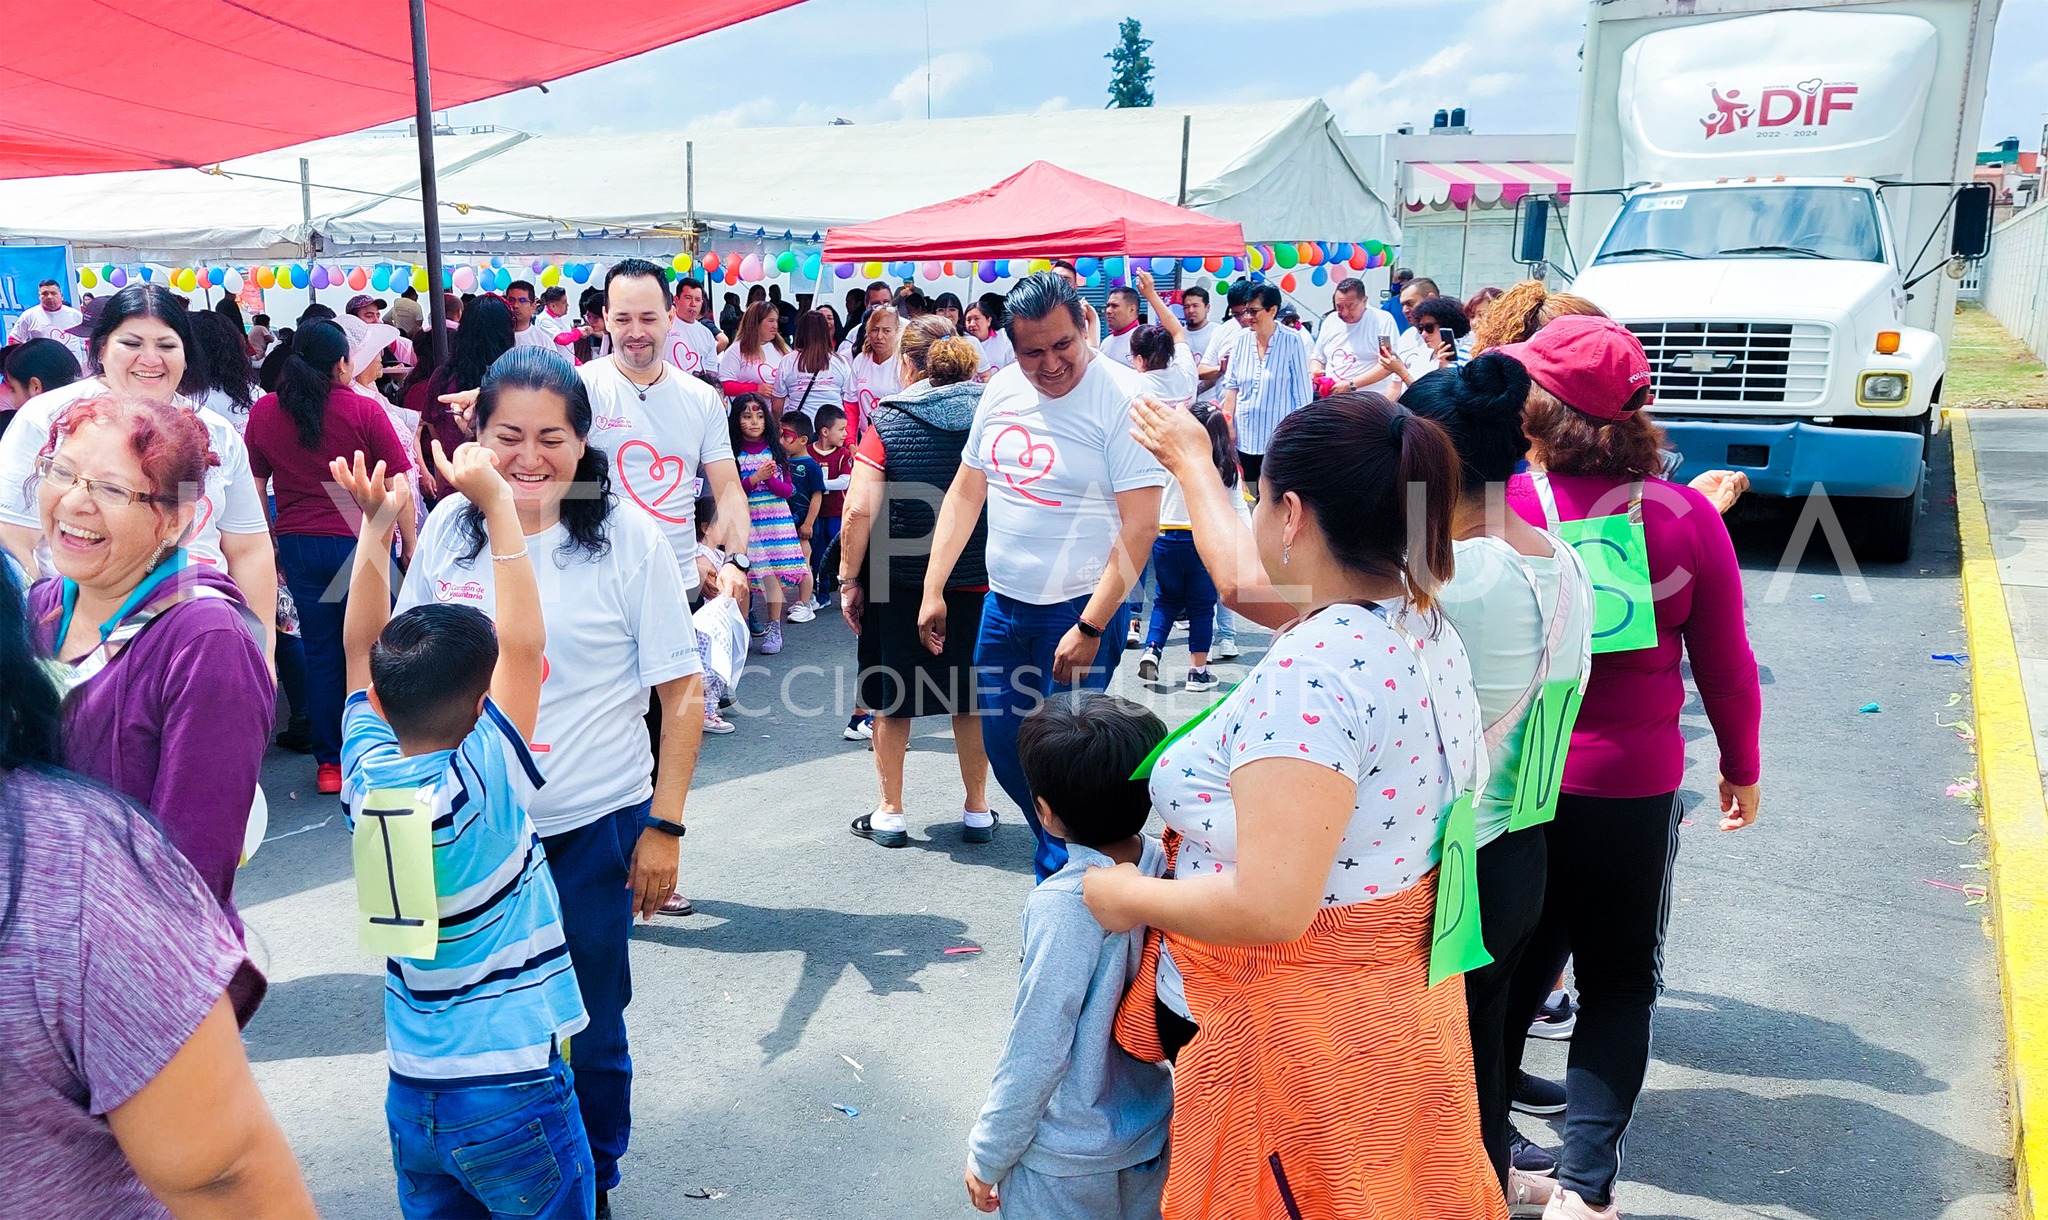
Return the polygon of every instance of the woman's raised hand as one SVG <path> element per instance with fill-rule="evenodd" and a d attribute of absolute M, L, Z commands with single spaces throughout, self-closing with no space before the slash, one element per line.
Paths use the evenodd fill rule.
<path fill-rule="evenodd" d="M 1153 398 L 1141 396 L 1132 400 L 1130 407 L 1132 437 L 1158 458 L 1168 471 L 1178 477 L 1186 470 L 1194 470 L 1213 466 L 1213 448 L 1207 428 L 1188 409 L 1167 404 Z"/>
<path fill-rule="evenodd" d="M 511 497 L 511 487 L 498 471 L 496 454 L 475 442 L 466 442 L 458 446 L 451 458 L 437 438 L 433 443 L 433 459 L 442 481 L 480 508 L 488 508 L 500 497 Z"/>
<path fill-rule="evenodd" d="M 336 484 L 346 491 L 378 533 L 390 533 L 403 512 L 410 510 L 410 482 L 401 474 L 386 476 L 386 465 L 381 460 L 368 467 L 363 451 L 357 450 L 351 460 L 338 457 L 331 460 L 329 470 Z"/>

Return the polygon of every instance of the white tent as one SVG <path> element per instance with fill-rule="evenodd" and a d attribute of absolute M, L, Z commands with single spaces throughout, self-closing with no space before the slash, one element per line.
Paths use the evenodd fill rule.
<path fill-rule="evenodd" d="M 336 137 L 225 163 L 218 173 L 195 169 L 171 169 L 0 181 L 0 243 L 69 243 L 78 262 L 187 264 L 197 262 L 307 258 L 309 229 L 300 184 L 300 158 L 307 159 L 313 231 L 328 217 L 382 201 L 387 194 L 411 197 L 417 226 L 418 146 L 405 132 L 372 132 Z M 442 136 L 436 146 L 443 175 L 530 140 L 524 133 L 502 131 Z"/>
<path fill-rule="evenodd" d="M 1395 240 L 1396 227 L 1321 100 L 1270 103 L 1068 112 L 917 122 L 538 138 L 503 130 L 438 138 L 443 242 L 449 250 L 592 254 L 680 248 L 692 207 L 684 149 L 694 146 L 694 214 L 712 240 L 736 235 L 803 244 L 833 225 L 871 220 L 987 187 L 1038 158 L 1164 201 L 1178 199 L 1184 115 L 1191 117 L 1187 173 L 1187 206 L 1241 223 L 1250 242 Z M 416 146 L 402 131 L 343 136 L 229 162 L 217 174 L 181 169 L 0 182 L 0 242 L 70 242 L 79 261 L 182 263 L 312 256 L 299 185 L 299 157 L 309 160 L 312 223 L 321 259 L 404 254 L 421 248 Z"/>

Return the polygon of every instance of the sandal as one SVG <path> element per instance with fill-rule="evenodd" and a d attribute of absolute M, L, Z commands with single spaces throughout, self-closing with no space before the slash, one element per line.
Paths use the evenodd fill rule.
<path fill-rule="evenodd" d="M 990 810 L 991 822 L 986 826 L 975 826 L 962 821 L 962 842 L 973 844 L 984 844 L 992 841 L 996 826 L 999 822 L 999 816 Z"/>
<path fill-rule="evenodd" d="M 878 845 L 889 848 L 901 848 L 907 846 L 909 841 L 907 830 L 877 830 L 872 827 L 873 814 L 862 814 L 851 822 L 850 830 L 854 835 L 873 841 Z"/>

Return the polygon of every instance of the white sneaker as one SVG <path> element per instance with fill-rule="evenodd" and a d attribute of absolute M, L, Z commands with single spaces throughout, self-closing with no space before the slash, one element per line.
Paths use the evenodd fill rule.
<path fill-rule="evenodd" d="M 808 602 L 800 601 L 790 604 L 787 613 L 787 620 L 793 623 L 807 623 L 813 621 L 816 617 L 816 609 Z"/>
<path fill-rule="evenodd" d="M 872 717 L 863 717 L 856 722 L 848 724 L 842 731 L 842 740 L 864 742 L 873 740 L 873 726 Z"/>
<path fill-rule="evenodd" d="M 1149 648 L 1144 651 L 1138 664 L 1137 672 L 1140 680 L 1148 683 L 1156 681 L 1158 677 L 1161 657 L 1159 650 Z"/>
<path fill-rule="evenodd" d="M 1125 645 L 1126 649 L 1136 649 L 1142 647 L 1144 640 L 1144 632 L 1135 615 L 1131 621 L 1127 633 Z"/>
<path fill-rule="evenodd" d="M 706 734 L 719 735 L 731 734 L 736 731 L 736 726 L 713 710 L 705 713 L 703 730 Z"/>
<path fill-rule="evenodd" d="M 1236 658 L 1241 655 L 1237 644 L 1234 638 L 1228 636 L 1215 638 L 1210 654 L 1212 660 L 1227 660 Z"/>

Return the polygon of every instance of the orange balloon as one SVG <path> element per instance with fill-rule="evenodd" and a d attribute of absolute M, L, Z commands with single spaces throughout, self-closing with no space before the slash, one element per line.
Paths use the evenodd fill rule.
<path fill-rule="evenodd" d="M 956 274 L 953 261 L 947 261 L 943 263 L 943 272 L 945 276 L 952 277 Z"/>
<path fill-rule="evenodd" d="M 1210 256 L 1204 259 L 1203 265 L 1205 270 L 1213 274 L 1221 270 L 1224 262 L 1222 256 Z"/>
<path fill-rule="evenodd" d="M 1312 266 L 1321 259 L 1319 249 L 1313 242 L 1298 242 L 1295 248 L 1299 262 Z"/>
<path fill-rule="evenodd" d="M 369 280 L 367 272 L 360 267 L 356 267 L 348 273 L 347 282 L 351 289 L 359 292 L 367 287 Z"/>

